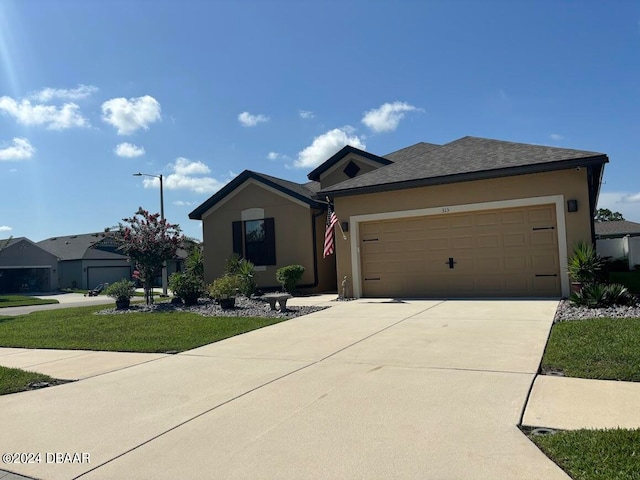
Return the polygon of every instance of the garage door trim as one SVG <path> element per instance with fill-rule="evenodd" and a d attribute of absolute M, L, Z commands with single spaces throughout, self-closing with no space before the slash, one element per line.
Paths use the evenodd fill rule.
<path fill-rule="evenodd" d="M 420 209 L 386 212 L 351 216 L 349 228 L 351 233 L 351 257 L 353 281 L 353 294 L 355 298 L 360 298 L 362 294 L 361 260 L 359 224 L 363 222 L 382 220 L 460 213 L 479 211 L 531 206 L 549 204 L 554 204 L 556 209 L 557 234 L 560 268 L 561 291 L 563 296 L 569 296 L 570 287 L 567 269 L 567 256 L 566 230 L 564 206 L 564 195 L 534 197 L 460 205 L 444 206 Z"/>

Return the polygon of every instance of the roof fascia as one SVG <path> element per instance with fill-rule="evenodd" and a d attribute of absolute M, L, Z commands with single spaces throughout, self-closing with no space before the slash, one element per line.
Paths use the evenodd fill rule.
<path fill-rule="evenodd" d="M 235 191 L 244 184 L 248 180 L 252 180 L 257 184 L 261 184 L 265 187 L 269 187 L 273 192 L 287 197 L 307 206 L 317 206 L 317 201 L 305 197 L 295 192 L 280 185 L 270 181 L 251 171 L 246 170 L 219 191 L 199 206 L 189 214 L 189 219 L 202 220 L 203 216 L 213 208 L 218 208 L 218 205 L 227 201 L 238 192 Z"/>
<path fill-rule="evenodd" d="M 214 212 L 240 193 L 246 188 L 252 185 L 257 186 L 282 197 L 290 201 L 306 208 L 315 207 L 318 202 L 304 201 L 299 199 L 300 196 L 289 190 L 285 191 L 281 188 L 276 188 L 256 178 L 248 178 L 200 215 L 199 220 L 202 220 Z"/>
<path fill-rule="evenodd" d="M 306 176 L 313 181 L 319 181 L 320 175 L 332 167 L 346 156 L 350 154 L 356 154 L 367 159 L 383 165 L 388 165 L 394 162 L 387 159 L 356 148 L 349 145 L 346 145 L 334 155 L 317 167 Z"/>
<path fill-rule="evenodd" d="M 542 164 L 537 164 L 491 170 L 487 170 L 422 179 L 410 180 L 378 185 L 359 187 L 341 190 L 322 190 L 317 193 L 318 199 L 325 196 L 334 197 L 347 196 L 398 190 L 402 189 L 455 183 L 536 173 L 549 172 L 581 167 L 585 167 L 605 164 L 609 161 L 607 155 L 601 155 L 596 157 L 588 157 Z"/>

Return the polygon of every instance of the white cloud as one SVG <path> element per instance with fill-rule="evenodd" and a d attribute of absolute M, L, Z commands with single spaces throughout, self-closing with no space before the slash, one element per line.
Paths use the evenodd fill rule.
<path fill-rule="evenodd" d="M 638 193 L 630 194 L 622 196 L 621 200 L 619 201 L 622 203 L 635 203 L 640 202 L 640 192 Z"/>
<path fill-rule="evenodd" d="M 640 193 L 622 192 L 601 192 L 599 196 L 597 208 L 605 208 L 622 213 L 625 219 L 629 221 L 640 222 Z"/>
<path fill-rule="evenodd" d="M 559 141 L 564 139 L 564 136 L 563 136 L 559 134 L 554 133 L 550 135 L 550 138 L 555 141 Z"/>
<path fill-rule="evenodd" d="M 0 148 L 0 161 L 10 161 L 30 159 L 35 152 L 35 148 L 30 144 L 29 139 L 17 137 L 12 139 L 12 145 L 4 148 Z"/>
<path fill-rule="evenodd" d="M 163 178 L 163 187 L 170 190 L 189 190 L 198 193 L 205 193 L 210 194 L 220 189 L 225 183 L 208 176 L 198 176 L 210 173 L 210 169 L 203 163 L 199 161 L 191 161 L 183 157 L 179 157 L 174 163 L 169 165 L 169 169 L 174 172 Z M 148 177 L 143 179 L 143 184 L 145 188 L 159 188 L 159 179 L 154 177 Z"/>
<path fill-rule="evenodd" d="M 261 114 L 255 115 L 250 114 L 250 113 L 245 111 L 238 115 L 238 121 L 245 127 L 251 127 L 255 126 L 259 123 L 266 122 L 270 120 L 267 116 Z"/>
<path fill-rule="evenodd" d="M 179 201 L 174 201 L 173 204 L 177 206 L 191 206 L 195 204 L 197 202 L 192 202 L 177 200 Z"/>
<path fill-rule="evenodd" d="M 86 98 L 98 91 L 98 88 L 93 86 L 81 84 L 75 89 L 63 89 L 45 88 L 30 95 L 30 98 L 42 102 L 49 102 L 54 99 L 71 100 L 78 100 Z"/>
<path fill-rule="evenodd" d="M 267 156 L 268 159 L 271 160 L 277 160 L 280 156 L 281 155 L 276 152 L 269 152 Z"/>
<path fill-rule="evenodd" d="M 148 130 L 150 124 L 160 120 L 161 118 L 161 105 L 156 99 L 148 95 L 140 97 L 128 99 L 124 98 L 114 98 L 107 101 L 102 104 L 103 120 L 116 128 L 119 135 L 129 135 L 134 133 L 140 129 Z"/>
<path fill-rule="evenodd" d="M 366 146 L 359 137 L 353 134 L 353 127 L 347 126 L 341 129 L 337 128 L 329 131 L 315 138 L 310 146 L 307 147 L 298 153 L 298 158 L 294 162 L 293 166 L 299 168 L 310 168 L 315 167 L 330 157 L 346 145 L 350 145 L 356 148 L 365 150 Z"/>
<path fill-rule="evenodd" d="M 1 226 L 0 227 L 0 232 L 8 232 L 12 231 L 12 227 L 4 225 L 3 225 Z"/>
<path fill-rule="evenodd" d="M 404 116 L 404 112 L 418 110 L 416 107 L 404 102 L 397 101 L 393 103 L 385 103 L 376 109 L 370 110 L 364 113 L 362 121 L 365 125 L 375 132 L 382 132 L 393 131 L 397 128 L 400 121 Z"/>
<path fill-rule="evenodd" d="M 299 109 L 299 114 L 301 118 L 306 119 L 311 119 L 315 117 L 315 115 L 312 111 L 300 110 Z"/>
<path fill-rule="evenodd" d="M 117 155 L 121 157 L 132 158 L 141 156 L 145 154 L 145 150 L 144 147 L 139 147 L 133 144 L 125 142 L 117 145 L 114 151 Z"/>
<path fill-rule="evenodd" d="M 81 115 L 80 110 L 78 105 L 74 103 L 66 103 L 60 107 L 52 105 L 32 104 L 29 100 L 23 99 L 19 102 L 11 97 L 5 96 L 0 97 L 0 110 L 8 114 L 16 119 L 18 123 L 29 126 L 34 125 L 46 125 L 46 128 L 53 130 L 61 130 L 76 127 L 89 127 L 89 121 Z"/>

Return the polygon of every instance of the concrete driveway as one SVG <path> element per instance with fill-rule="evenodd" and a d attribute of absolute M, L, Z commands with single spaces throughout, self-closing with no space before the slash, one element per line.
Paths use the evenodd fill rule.
<path fill-rule="evenodd" d="M 180 478 L 313 479 L 320 478 L 511 479 L 569 479 L 516 428 L 543 350 L 557 304 L 553 301 L 408 301 L 360 300 L 335 304 L 332 308 L 180 354 L 53 388 L 0 397 L 0 445 L 5 452 L 41 452 L 42 463 L 3 465 L 4 469 L 29 476 L 48 479 L 171 479 Z M 78 454 L 77 460 L 89 458 L 89 463 L 45 463 L 47 452 Z"/>

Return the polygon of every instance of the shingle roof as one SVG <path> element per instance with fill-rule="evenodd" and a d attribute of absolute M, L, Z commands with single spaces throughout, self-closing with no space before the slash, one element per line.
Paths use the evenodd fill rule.
<path fill-rule="evenodd" d="M 321 194 L 335 194 L 342 195 L 403 188 L 433 184 L 488 178 L 540 171 L 547 171 L 564 168 L 581 165 L 589 160 L 599 164 L 609 162 L 605 154 L 594 152 L 518 143 L 473 137 L 465 137 L 439 147 L 428 144 L 418 144 L 390 155 L 403 160 L 331 186 L 319 192 Z"/>
<path fill-rule="evenodd" d="M 442 145 L 438 145 L 424 142 L 421 142 L 404 148 L 382 156 L 394 162 L 399 162 L 417 157 L 417 156 L 424 155 L 440 147 Z"/>
<path fill-rule="evenodd" d="M 638 223 L 627 221 L 608 221 L 604 222 L 595 222 L 594 225 L 596 235 L 605 236 L 611 236 L 640 235 L 640 223 Z"/>
<path fill-rule="evenodd" d="M 126 258 L 124 255 L 98 249 L 91 247 L 109 237 L 103 232 L 98 233 L 84 234 L 56 237 L 54 237 L 38 242 L 37 245 L 46 250 L 54 254 L 62 260 L 97 259 L 121 259 Z"/>
<path fill-rule="evenodd" d="M 316 192 L 320 189 L 319 183 L 314 181 L 309 182 L 302 184 L 290 181 L 264 174 L 248 170 L 245 170 L 220 190 L 200 205 L 189 214 L 189 219 L 194 219 L 201 220 L 204 213 L 222 200 L 247 180 L 252 179 L 257 181 L 293 197 L 317 208 L 322 206 L 315 197 Z"/>

